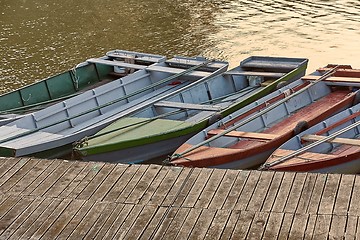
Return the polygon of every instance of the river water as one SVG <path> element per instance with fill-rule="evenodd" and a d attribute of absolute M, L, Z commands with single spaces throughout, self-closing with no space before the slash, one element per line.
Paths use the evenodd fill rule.
<path fill-rule="evenodd" d="M 3 27 L 0 31 L 0 94 L 71 68 L 87 58 L 102 56 L 107 51 L 113 49 L 121 49 L 160 54 L 168 56 L 181 55 L 191 56 L 200 55 L 229 61 L 232 68 L 249 55 L 264 55 L 298 57 L 310 58 L 308 72 L 312 72 L 317 67 L 332 63 L 350 64 L 354 67 L 360 68 L 360 0 L 243 0 L 239 1 L 225 0 L 122 0 L 118 1 L 106 0 L 75 0 L 0 0 L 0 23 Z"/>

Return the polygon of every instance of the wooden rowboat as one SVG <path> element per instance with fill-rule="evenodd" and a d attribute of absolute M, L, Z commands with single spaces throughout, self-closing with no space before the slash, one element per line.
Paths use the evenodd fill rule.
<path fill-rule="evenodd" d="M 307 64 L 307 59 L 297 58 L 255 57 L 250 57 L 241 62 L 239 66 L 225 73 L 206 80 L 190 88 L 180 91 L 176 94 L 150 105 L 142 111 L 121 119 L 75 146 L 74 150 L 85 160 L 106 161 L 113 161 L 127 163 L 138 163 L 169 154 L 172 152 L 190 137 L 221 117 L 244 106 L 276 89 L 279 83 L 294 81 L 304 75 Z"/>
<path fill-rule="evenodd" d="M 124 76 L 135 71 L 156 63 L 162 62 L 166 59 L 164 56 L 121 50 L 113 50 L 106 53 L 106 55 L 94 61 L 90 60 L 81 63 L 72 69 L 59 74 L 4 94 L 0 96 L 0 126 L 8 123 L 22 117 L 22 114 L 35 111 L 70 97 L 77 95 L 82 92 L 99 86 Z M 100 61 L 110 62 L 110 64 L 101 64 Z"/>
<path fill-rule="evenodd" d="M 321 122 L 297 135 L 286 142 L 273 152 L 261 169 L 271 170 L 290 171 L 304 171 L 334 173 L 360 173 L 360 167 L 360 104 L 358 104 L 350 108 L 345 110 Z"/>
<path fill-rule="evenodd" d="M 153 65 L 147 66 L 131 63 L 118 62 L 105 59 L 90 59 L 89 62 L 99 65 L 130 67 L 139 70 L 126 76 L 58 103 L 39 111 L 30 114 L 1 127 L 0 146 L 0 156 L 17 156 L 32 155 L 40 157 L 58 157 L 71 152 L 73 142 L 77 141 L 86 136 L 91 135 L 118 119 L 141 109 L 155 102 L 161 97 L 170 96 L 181 89 L 188 87 L 227 70 L 228 63 L 220 61 L 209 61 L 203 58 L 176 57 Z"/>
<path fill-rule="evenodd" d="M 318 70 L 312 74 L 296 81 L 267 96 L 215 123 L 193 137 L 177 149 L 170 159 L 170 163 L 174 165 L 201 167 L 233 168 L 242 169 L 251 168 L 262 164 L 276 148 L 301 131 L 352 105 L 354 101 L 358 101 L 359 92 L 353 92 L 349 84 L 360 86 L 360 77 L 359 70 L 337 69 L 334 75 L 329 74 L 323 75 L 325 71 L 333 66 L 327 66 L 327 68 Z M 350 76 L 349 72 L 356 73 Z"/>

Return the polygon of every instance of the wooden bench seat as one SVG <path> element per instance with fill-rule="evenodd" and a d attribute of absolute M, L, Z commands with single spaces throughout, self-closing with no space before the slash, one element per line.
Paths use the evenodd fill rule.
<path fill-rule="evenodd" d="M 359 78 L 355 77 L 329 77 L 325 79 L 322 81 L 330 82 L 347 83 L 360 83 L 360 76 Z M 308 80 L 313 81 L 317 80 L 322 76 L 309 75 L 307 76 L 302 77 L 303 80 Z"/>
<path fill-rule="evenodd" d="M 342 138 L 335 138 L 327 141 L 325 142 L 336 143 L 349 145 L 360 146 L 360 139 L 356 139 Z M 307 135 L 309 134 L 302 136 L 301 139 L 305 141 L 317 141 L 322 140 L 328 136 L 312 135 Z"/>
<path fill-rule="evenodd" d="M 147 68 L 147 66 L 135 64 L 127 63 L 119 61 L 114 61 L 102 59 L 96 58 L 90 58 L 92 59 L 88 59 L 87 62 L 92 63 L 98 64 L 102 64 L 112 66 L 122 67 L 127 68 L 139 69 L 143 69 Z"/>
<path fill-rule="evenodd" d="M 234 71 L 229 71 L 224 74 L 227 74 L 232 75 L 249 76 L 259 76 L 264 77 L 279 78 L 285 75 L 284 73 L 272 72 L 262 72 L 244 71 L 240 71 L 232 70 Z"/>
<path fill-rule="evenodd" d="M 257 139 L 266 140 L 271 140 L 279 136 L 280 135 L 263 133 L 250 132 L 232 131 L 230 132 L 225 134 L 224 136 L 230 137 L 243 138 Z M 222 133 L 227 130 L 219 129 L 212 129 L 207 132 L 207 135 L 211 137 L 212 136 L 217 135 Z"/>
<path fill-rule="evenodd" d="M 159 102 L 154 104 L 155 107 L 163 107 L 172 108 L 185 109 L 194 110 L 211 111 L 219 111 L 223 109 L 219 106 L 206 105 L 196 104 L 187 103 L 177 102 L 161 101 Z"/>

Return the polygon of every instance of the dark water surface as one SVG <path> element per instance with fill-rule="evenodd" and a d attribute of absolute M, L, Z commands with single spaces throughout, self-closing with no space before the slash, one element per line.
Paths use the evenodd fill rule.
<path fill-rule="evenodd" d="M 233 68 L 241 59 L 251 55 L 268 55 L 306 57 L 310 59 L 308 71 L 312 71 L 317 67 L 332 63 L 350 64 L 360 69 L 360 0 L 267 0 L 256 1 L 206 0 L 199 1 L 191 0 L 122 0 L 118 1 L 106 0 L 75 0 L 0 0 L 0 23 L 2 27 L 0 33 L 0 94 L 73 67 L 78 63 L 88 58 L 100 56 L 110 49 L 122 49 L 161 54 L 170 57 L 174 55 L 203 55 L 208 57 L 228 60 Z"/>

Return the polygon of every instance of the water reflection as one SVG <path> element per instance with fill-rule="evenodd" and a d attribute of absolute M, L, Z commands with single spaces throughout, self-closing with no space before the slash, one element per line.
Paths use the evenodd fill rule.
<path fill-rule="evenodd" d="M 22 0 L 0 0 L 0 22 L 2 26 L 0 33 L 0 57 L 2 61 L 0 71 L 0 92 L 5 92 L 9 90 L 70 68 L 80 61 L 93 56 L 99 56 L 108 50 L 116 48 L 156 53 L 171 56 L 178 54 L 191 56 L 200 55 L 229 60 L 232 66 L 249 55 L 275 55 L 305 57 L 310 58 L 310 69 L 330 63 L 348 63 L 360 68 L 359 58 L 360 48 L 357 40 L 360 36 L 360 1 L 332 0 L 327 1 L 315 0 L 293 0 L 289 1 L 279 0 L 246 1 L 216 0 L 197 1 L 193 0 L 176 1 L 172 0 L 130 0 L 114 1 L 106 0 L 100 1 L 90 0 L 86 1 Z"/>

